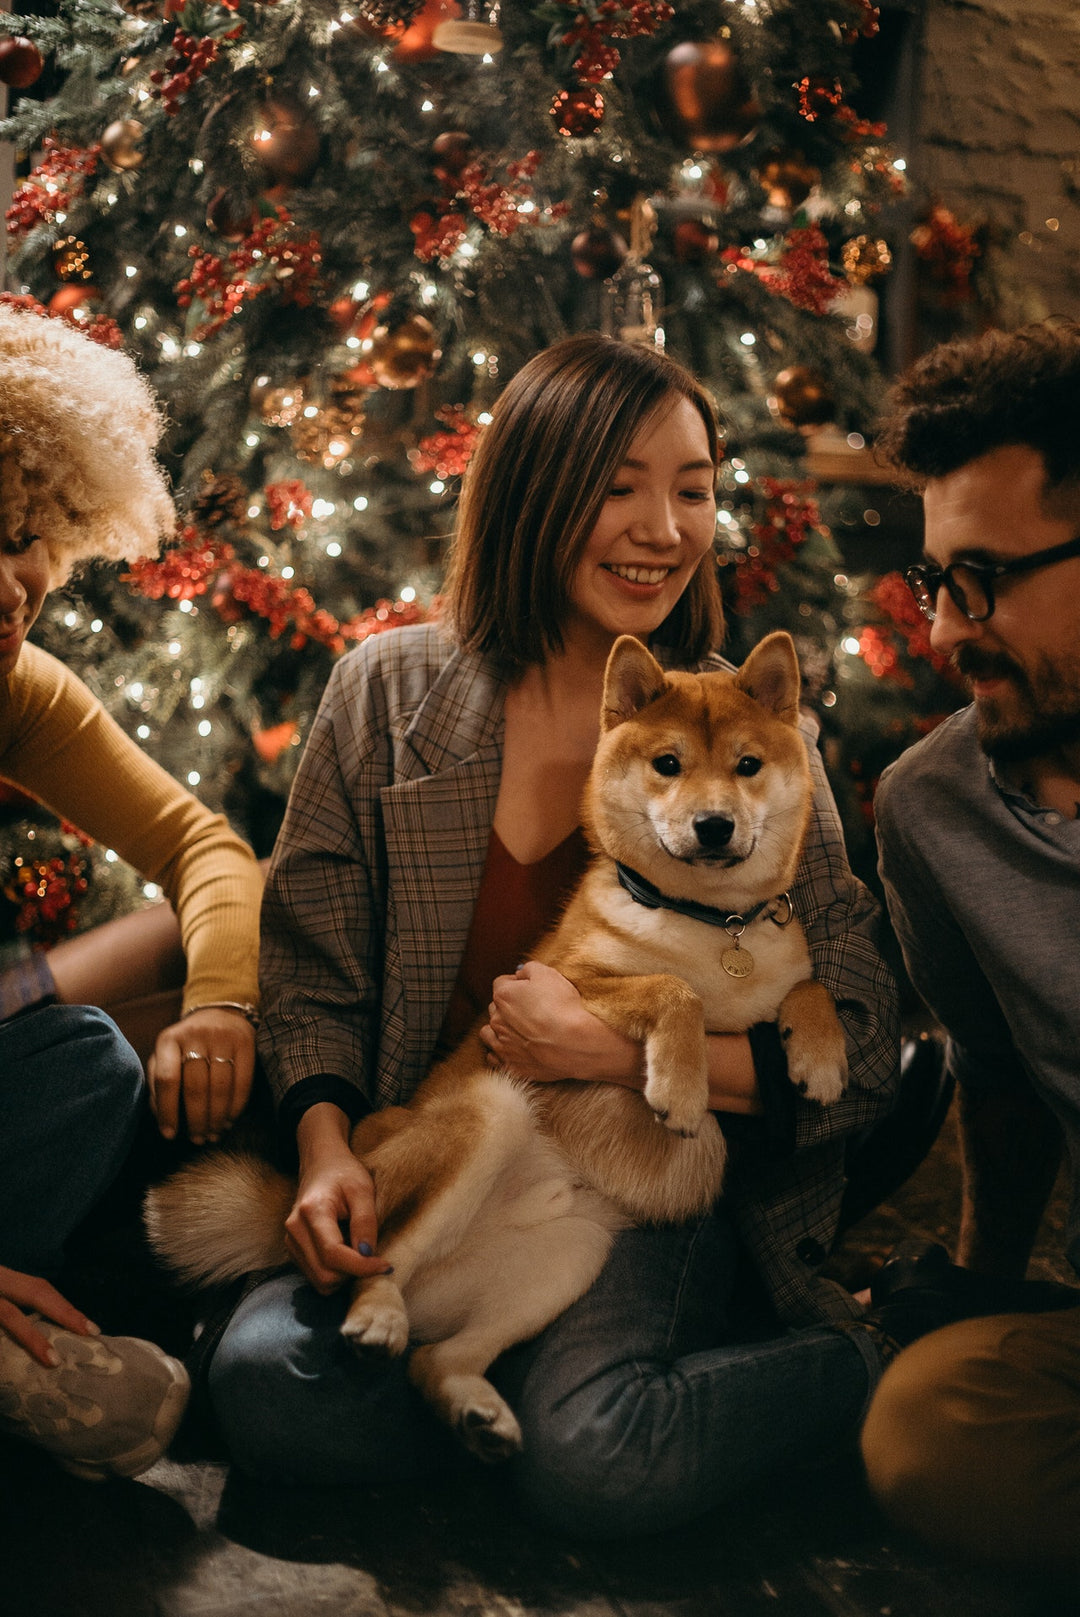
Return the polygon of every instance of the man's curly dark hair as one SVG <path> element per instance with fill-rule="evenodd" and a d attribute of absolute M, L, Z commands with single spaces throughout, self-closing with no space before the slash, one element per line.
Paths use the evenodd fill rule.
<path fill-rule="evenodd" d="M 1013 332 L 990 331 L 974 339 L 942 344 L 918 360 L 893 387 L 876 447 L 878 456 L 919 483 L 951 473 L 992 450 L 1010 445 L 1026 445 L 1043 455 L 1049 491 L 1080 480 L 1080 323 L 1062 318 L 1030 325 Z"/>

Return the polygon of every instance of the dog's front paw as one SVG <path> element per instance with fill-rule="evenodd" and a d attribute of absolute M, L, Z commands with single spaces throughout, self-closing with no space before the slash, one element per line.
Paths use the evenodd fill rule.
<path fill-rule="evenodd" d="M 843 1095 L 847 1081 L 847 1058 L 842 1036 L 826 1040 L 808 1040 L 799 1036 L 798 1032 L 782 1025 L 780 1031 L 787 1059 L 789 1078 L 801 1094 L 823 1105 L 833 1104 Z"/>
<path fill-rule="evenodd" d="M 673 1133 L 688 1138 L 696 1136 L 700 1130 L 707 1112 L 707 1088 L 696 1084 L 666 1080 L 655 1073 L 649 1076 L 644 1089 L 644 1099 L 653 1111 L 657 1121 Z"/>
<path fill-rule="evenodd" d="M 359 1288 L 341 1327 L 341 1333 L 358 1353 L 375 1352 L 391 1357 L 400 1356 L 407 1348 L 409 1337 L 409 1324 L 404 1302 L 396 1286 L 382 1277 L 376 1277 Z"/>
<path fill-rule="evenodd" d="M 846 1086 L 848 1071 L 845 1039 L 832 996 L 821 984 L 809 979 L 791 989 L 781 1005 L 778 1026 L 787 1061 L 790 1080 L 801 1093 L 823 1105 L 832 1104 L 840 1098 Z"/>

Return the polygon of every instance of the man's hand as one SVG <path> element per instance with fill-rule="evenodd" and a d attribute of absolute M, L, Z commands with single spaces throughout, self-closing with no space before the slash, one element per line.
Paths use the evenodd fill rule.
<path fill-rule="evenodd" d="M 242 1013 L 226 1009 L 209 1008 L 193 1012 L 159 1034 L 147 1067 L 151 1105 L 162 1136 L 172 1139 L 179 1132 L 181 1100 L 189 1138 L 196 1144 L 216 1142 L 241 1113 L 250 1093 L 254 1068 L 254 1031 Z"/>
<path fill-rule="evenodd" d="M 348 1279 L 389 1272 L 392 1267 L 376 1255 L 377 1231 L 374 1184 L 370 1174 L 347 1144 L 351 1126 L 344 1112 L 330 1103 L 320 1103 L 303 1114 L 297 1132 L 301 1166 L 297 1196 L 286 1222 L 286 1245 L 291 1257 L 314 1288 L 326 1296 Z"/>
<path fill-rule="evenodd" d="M 36 1327 L 24 1310 L 31 1309 L 70 1331 L 82 1336 L 99 1334 L 98 1327 L 70 1303 L 45 1279 L 0 1266 L 0 1330 L 23 1348 L 36 1361 L 50 1369 L 60 1362 L 49 1341 Z"/>
<path fill-rule="evenodd" d="M 489 1064 L 507 1069 L 516 1075 L 538 1082 L 570 1079 L 612 1082 L 642 1088 L 642 1047 L 589 1012 L 578 991 L 558 970 L 538 962 L 528 962 L 511 975 L 495 978 L 487 1023 L 479 1034 L 489 1053 Z"/>

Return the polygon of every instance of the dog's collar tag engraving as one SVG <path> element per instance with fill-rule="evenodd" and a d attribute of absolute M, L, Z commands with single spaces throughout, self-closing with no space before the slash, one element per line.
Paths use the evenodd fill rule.
<path fill-rule="evenodd" d="M 740 916 L 731 916 L 725 929 L 732 940 L 732 946 L 724 951 L 721 956 L 721 965 L 726 974 L 737 979 L 745 978 L 751 974 L 754 968 L 754 959 L 752 953 L 741 945 L 741 937 L 745 927 L 744 919 Z"/>

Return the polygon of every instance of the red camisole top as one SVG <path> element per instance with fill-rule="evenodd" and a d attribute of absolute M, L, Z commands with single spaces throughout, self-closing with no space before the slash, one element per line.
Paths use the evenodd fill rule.
<path fill-rule="evenodd" d="M 531 949 L 556 920 L 587 864 L 588 850 L 583 833 L 578 828 L 540 860 L 522 865 L 508 852 L 493 829 L 490 834 L 483 876 L 458 976 L 439 1037 L 437 1056 L 451 1051 L 489 1004 L 495 976 L 513 973 L 528 957 Z"/>

